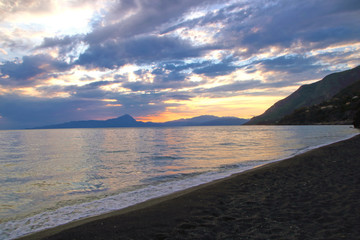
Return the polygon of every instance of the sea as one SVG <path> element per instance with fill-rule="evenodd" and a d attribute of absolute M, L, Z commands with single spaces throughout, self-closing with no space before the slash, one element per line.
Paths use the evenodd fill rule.
<path fill-rule="evenodd" d="M 145 128 L 62 129 L 36 130 L 12 130 L 0 131 L 0 239 L 11 239 L 81 219 L 114 211 L 154 198 L 159 197 L 229 176 L 268 163 L 285 159 L 304 152 L 357 135 L 360 131 L 350 126 L 204 126 L 194 127 Z"/>

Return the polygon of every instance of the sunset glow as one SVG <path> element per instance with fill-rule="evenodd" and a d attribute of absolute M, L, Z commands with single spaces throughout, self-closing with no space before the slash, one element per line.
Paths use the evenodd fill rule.
<path fill-rule="evenodd" d="M 69 121 L 111 118 L 129 114 L 138 120 L 160 122 L 204 115 L 229 116 L 248 118 L 261 114 L 274 103 L 295 91 L 299 86 L 319 80 L 330 73 L 356 67 L 360 62 L 360 8 L 356 1 L 348 0 L 321 1 L 317 0 L 302 2 L 274 0 L 265 5 L 263 1 L 234 0 L 222 2 L 210 0 L 193 1 L 183 0 L 173 3 L 169 1 L 110 1 L 106 0 L 56 1 L 1 1 L 0 6 L 0 117 L 0 129 L 33 127 Z"/>

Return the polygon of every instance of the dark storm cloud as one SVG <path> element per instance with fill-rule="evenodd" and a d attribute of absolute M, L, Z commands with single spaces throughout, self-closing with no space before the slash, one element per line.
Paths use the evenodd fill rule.
<path fill-rule="evenodd" d="M 190 73 L 193 69 L 202 68 L 212 63 L 209 61 L 201 61 L 188 63 L 184 61 L 180 60 L 176 60 L 178 61 L 169 61 L 161 63 L 154 69 L 153 73 L 156 73 L 157 71 L 161 73 L 162 71 L 167 70 L 175 72 L 186 72 Z"/>
<path fill-rule="evenodd" d="M 128 63 L 143 64 L 159 61 L 172 61 L 176 59 L 180 60 L 191 57 L 201 57 L 206 51 L 216 49 L 231 49 L 235 47 L 245 47 L 249 50 L 241 55 L 255 54 L 260 50 L 272 46 L 289 48 L 294 44 L 300 44 L 306 48 L 310 46 L 325 47 L 334 43 L 360 40 L 360 24 L 354 20 L 356 14 L 360 14 L 358 2 L 353 0 L 339 1 L 334 0 L 326 1 L 311 0 L 306 2 L 272 1 L 264 3 L 259 1 L 244 3 L 234 3 L 217 11 L 210 11 L 204 16 L 176 24 L 176 19 L 193 7 L 214 1 L 180 1 L 176 4 L 168 1 L 118 1 L 113 8 L 103 19 L 103 24 L 85 36 L 68 36 L 60 38 L 46 38 L 39 47 L 41 48 L 58 46 L 62 48 L 62 52 L 71 51 L 75 46 L 74 42 L 82 41 L 90 46 L 74 64 L 82 65 L 88 68 L 104 68 L 115 69 Z M 200 47 L 182 39 L 168 36 L 157 36 L 153 33 L 159 31 L 164 34 L 183 27 L 188 29 L 220 22 L 223 26 L 216 35 L 216 42 L 210 45 Z M 202 69 L 197 69 L 196 73 L 208 76 L 226 75 L 236 69 L 228 62 L 206 66 Z M 109 23 L 116 19 L 120 19 L 128 13 L 129 10 L 135 12 L 132 16 L 116 23 Z M 175 23 L 168 28 L 160 29 L 171 22 Z"/>
<path fill-rule="evenodd" d="M 231 63 L 235 60 L 234 59 L 230 57 L 230 58 L 223 59 L 220 63 L 210 63 L 207 65 L 203 67 L 195 69 L 193 72 L 197 74 L 203 74 L 206 76 L 210 77 L 214 77 L 218 76 L 227 75 L 233 72 L 238 68 Z"/>
<path fill-rule="evenodd" d="M 179 17 L 192 8 L 201 4 L 214 2 L 210 0 L 196 1 L 189 0 L 177 1 L 153 0 L 127 1 L 119 1 L 113 6 L 111 11 L 102 19 L 102 24 L 96 27 L 81 40 L 90 45 L 74 64 L 82 65 L 91 68 L 105 68 L 114 69 L 129 63 L 143 64 L 158 61 L 167 61 L 192 57 L 199 57 L 208 50 L 215 49 L 220 46 L 209 46 L 195 47 L 190 42 L 176 37 L 164 36 L 157 36 L 151 33 L 160 28 L 161 25 Z M 42 47 L 67 44 L 70 38 L 65 38 L 61 39 L 49 39 L 43 42 Z M 113 23 L 112 22 L 126 16 L 130 10 L 134 14 L 124 20 Z"/>
<path fill-rule="evenodd" d="M 104 26 L 96 28 L 86 36 L 85 40 L 91 44 L 97 44 L 100 42 L 104 42 L 108 39 L 129 38 L 140 34 L 149 33 L 155 31 L 163 24 L 180 17 L 191 8 L 201 5 L 201 4 L 215 2 L 212 0 L 200 0 L 196 1 L 190 0 L 178 0 L 174 1 L 162 0 L 140 0 L 136 1 L 128 0 L 121 0 L 123 1 L 118 1 L 112 6 L 111 11 L 107 14 L 103 20 Z M 131 16 L 122 21 L 117 21 L 125 16 L 130 12 L 134 13 Z M 116 23 L 110 23 L 114 21 L 115 19 Z"/>
<path fill-rule="evenodd" d="M 129 63 L 135 63 L 139 64 L 146 63 L 151 63 L 157 61 L 161 61 L 177 59 L 182 59 L 192 57 L 199 57 L 203 52 L 207 50 L 206 48 L 198 48 L 194 47 L 188 42 L 179 38 L 169 37 L 165 37 L 145 36 L 123 41 L 109 41 L 105 44 L 93 45 L 88 48 L 79 58 L 74 64 L 83 65 L 92 68 L 96 67 L 114 69 Z"/>
<path fill-rule="evenodd" d="M 214 98 L 223 98 L 237 96 L 242 95 L 253 96 L 257 96 L 274 95 L 274 91 L 277 94 L 284 94 L 282 95 L 290 94 L 286 91 L 282 90 L 283 87 L 287 87 L 292 86 L 298 87 L 299 85 L 297 81 L 293 79 L 288 79 L 277 79 L 277 81 L 270 81 L 266 82 L 258 80 L 246 80 L 238 81 L 220 86 L 207 89 L 201 88 L 194 90 L 193 94 L 200 95 L 205 97 Z M 300 81 L 304 79 L 300 79 Z M 246 91 L 251 90 L 253 91 Z M 271 91 L 268 90 L 271 89 Z"/>
<path fill-rule="evenodd" d="M 57 48 L 58 52 L 59 58 L 65 58 L 63 57 L 69 58 L 70 62 L 74 62 L 73 61 L 78 58 L 72 52 L 77 49 L 80 44 L 84 44 L 83 38 L 84 36 L 80 34 L 76 34 L 78 35 L 67 36 L 48 38 L 44 38 L 41 44 L 33 49 L 38 50 Z"/>
<path fill-rule="evenodd" d="M 113 69 L 128 63 L 135 63 L 139 64 L 157 61 L 169 61 L 173 59 L 182 59 L 190 57 L 200 57 L 206 50 L 219 49 L 230 49 L 236 47 L 245 47 L 249 50 L 245 54 L 256 54 L 257 51 L 271 46 L 290 47 L 294 44 L 300 44 L 304 47 L 326 47 L 332 43 L 355 41 L 360 40 L 360 26 L 359 21 L 353 21 L 360 13 L 359 1 L 353 0 L 340 1 L 336 0 L 323 1 L 313 0 L 296 2 L 290 1 L 256 1 L 245 3 L 234 3 L 217 11 L 210 11 L 204 16 L 190 20 L 176 23 L 184 13 L 197 6 L 216 1 L 178 1 L 175 5 L 173 1 L 158 0 L 124 1 L 115 2 L 111 10 L 103 18 L 102 23 L 85 36 L 67 36 L 60 38 L 45 38 L 39 48 L 54 47 L 62 47 L 62 53 L 69 52 L 81 41 L 90 45 L 74 64 L 84 65 L 89 68 L 96 67 Z M 216 43 L 201 48 L 194 46 L 189 42 L 173 37 L 159 37 L 152 33 L 158 32 L 167 33 L 183 27 L 189 29 L 200 26 L 205 26 L 210 23 L 220 23 L 224 25 L 215 36 Z M 230 65 L 220 64 L 203 68 L 202 73 L 211 76 L 226 74 L 221 72 L 221 68 L 229 67 L 227 71 L 231 71 Z M 124 18 L 129 11 L 133 11 L 133 15 L 120 21 L 112 21 Z M 171 26 L 162 28 L 171 23 L 175 23 Z M 217 74 L 216 68 L 220 70 Z"/>
<path fill-rule="evenodd" d="M 84 35 L 80 34 L 76 34 L 76 35 L 67 36 L 57 37 L 47 38 L 49 37 L 44 38 L 41 44 L 34 49 L 42 49 L 59 47 L 63 52 L 68 51 L 72 51 L 79 43 L 83 42 Z"/>
<path fill-rule="evenodd" d="M 75 39 L 73 36 L 64 36 L 66 37 L 58 38 L 60 37 L 48 38 L 44 38 L 44 39 L 41 45 L 36 48 L 49 48 L 53 47 L 64 46 L 68 45 L 73 44 L 73 43 Z"/>
<path fill-rule="evenodd" d="M 213 12 L 209 12 L 204 16 L 189 20 L 181 22 L 172 26 L 168 27 L 161 31 L 161 34 L 165 34 L 181 28 L 190 28 L 201 27 L 205 26 L 209 24 L 215 24 L 220 22 L 227 25 L 228 24 L 235 21 L 235 22 L 240 23 L 248 17 L 249 17 L 251 12 L 247 8 L 243 8 L 247 5 L 243 3 L 235 3 L 228 7 L 221 8 L 220 10 Z"/>
<path fill-rule="evenodd" d="M 341 51 L 327 52 L 323 53 L 318 55 L 317 58 L 326 63 L 333 66 L 338 65 L 344 64 L 344 58 L 347 62 L 351 63 L 352 62 L 358 65 L 360 62 L 360 55 L 355 52 L 351 51 L 346 51 L 339 50 Z"/>
<path fill-rule="evenodd" d="M 103 99 L 107 97 L 108 92 L 99 88 L 102 86 L 106 86 L 110 84 L 117 83 L 117 81 L 96 81 L 98 82 L 93 82 L 82 86 L 78 86 L 76 85 L 64 87 L 63 91 L 70 93 L 73 97 L 80 98 L 99 99 Z"/>
<path fill-rule="evenodd" d="M 133 73 L 138 75 L 138 81 L 132 82 L 123 81 L 122 87 L 129 89 L 133 91 L 154 91 L 158 90 L 167 89 L 177 90 L 186 87 L 195 87 L 205 82 L 202 81 L 198 82 L 194 82 L 188 81 L 188 77 L 192 74 L 192 70 L 203 66 L 209 62 L 193 63 L 187 64 L 181 61 L 173 61 L 164 64 L 160 64 L 156 67 L 151 70 L 139 70 Z M 143 81 L 143 76 L 147 74 L 147 73 L 151 73 L 154 77 L 152 82 Z"/>
<path fill-rule="evenodd" d="M 168 67 L 170 66 L 166 66 L 166 68 L 157 68 L 152 71 L 153 72 L 151 73 L 156 75 L 155 80 L 158 82 L 177 82 L 184 81 L 187 75 L 181 71 L 178 71 L 174 66 L 174 68 L 170 67 L 170 69 L 172 68 L 172 70 L 168 70 L 169 69 Z"/>
<path fill-rule="evenodd" d="M 135 92 L 142 91 L 150 92 L 158 90 L 166 89 L 170 89 L 174 90 L 179 89 L 186 87 L 194 87 L 199 85 L 199 83 L 182 81 L 184 82 L 174 81 L 155 81 L 154 83 L 150 83 L 139 81 L 135 82 L 127 82 L 122 84 L 122 88 L 123 87 Z"/>
<path fill-rule="evenodd" d="M 259 80 L 241 80 L 243 81 L 238 81 L 220 86 L 211 88 L 200 88 L 193 91 L 193 95 L 194 94 L 198 96 L 200 94 L 201 96 L 213 98 L 222 98 L 227 97 L 238 96 L 240 92 L 242 96 L 244 94 L 252 95 L 256 95 L 260 88 L 261 89 L 269 88 L 270 87 L 274 87 L 274 84 L 270 83 L 265 83 Z M 254 89 L 258 90 L 253 94 L 254 93 L 249 93 L 243 92 L 247 90 L 252 90 Z M 290 85 L 287 81 L 287 83 L 283 82 L 279 82 L 278 84 L 282 84 L 286 86 Z"/>
<path fill-rule="evenodd" d="M 255 64 L 259 64 L 267 71 L 274 71 L 285 72 L 295 74 L 307 71 L 319 69 L 323 67 L 321 65 L 317 63 L 317 59 L 313 57 L 309 57 L 307 58 L 301 55 L 287 55 L 285 56 L 278 57 L 276 58 L 263 60 L 256 62 L 252 63 L 255 65 Z"/>
<path fill-rule="evenodd" d="M 132 1 L 122 1 L 106 18 L 112 20 L 117 13 L 124 13 L 130 9 L 138 12 L 124 22 L 110 25 L 96 29 L 85 38 L 90 43 L 90 47 L 80 56 L 76 63 L 91 68 L 96 67 L 113 69 L 128 63 L 144 64 L 159 61 L 172 61 L 176 59 L 180 60 L 191 57 L 201 57 L 207 50 L 218 49 L 227 49 L 235 47 L 245 47 L 249 50 L 245 54 L 255 53 L 259 50 L 271 46 L 289 47 L 300 42 L 305 47 L 315 43 L 320 47 L 325 47 L 334 43 L 360 40 L 360 24 L 353 21 L 355 14 L 359 13 L 359 4 L 355 1 L 330 1 L 288 2 L 284 1 L 274 1 L 264 4 L 260 2 L 244 3 L 236 3 L 214 12 L 210 12 L 204 16 L 177 24 L 165 29 L 161 33 L 167 33 L 182 27 L 191 28 L 197 26 L 205 26 L 210 23 L 220 22 L 225 25 L 216 36 L 219 41 L 212 45 L 200 48 L 191 45 L 191 43 L 178 38 L 168 37 L 157 37 L 153 35 L 133 37 L 139 33 L 151 32 L 174 17 L 178 17 L 196 4 L 189 1 L 182 1 L 180 6 L 175 6 L 159 1 L 150 2 L 146 1 L 140 1 L 136 4 Z M 228 74 L 236 70 L 236 66 L 229 61 L 209 65 L 194 69 L 194 73 L 201 74 L 210 77 Z M 182 79 L 186 76 L 178 73 L 169 79 Z M 293 67 L 289 72 L 300 71 L 300 67 Z M 180 10 L 175 15 L 171 15 L 175 8 Z M 310 60 L 308 65 L 309 69 L 313 68 Z M 136 22 L 143 22 L 139 26 L 135 27 Z M 131 18 L 136 19 L 134 23 L 129 22 Z M 145 20 L 151 17 L 155 17 L 150 21 Z"/>
<path fill-rule="evenodd" d="M 187 100 L 190 98 L 190 94 L 184 93 L 185 92 L 180 92 L 176 94 L 169 92 L 157 92 L 149 92 L 146 94 L 139 94 L 134 92 L 126 95 L 117 93 L 111 93 L 107 96 L 112 99 L 116 99 L 118 101 L 114 104 L 120 104 L 123 106 L 119 107 L 119 112 L 123 113 L 127 113 L 135 117 L 141 117 L 149 115 L 154 115 L 159 114 L 165 111 L 167 107 L 171 106 L 175 106 L 178 104 L 170 103 L 165 103 L 165 101 L 174 99 L 181 100 Z"/>
<path fill-rule="evenodd" d="M 41 54 L 37 55 L 29 56 L 24 56 L 21 61 L 7 61 L 0 66 L 0 73 L 3 78 L 0 80 L 0 84 L 9 85 L 15 85 L 19 86 L 26 85 L 30 85 L 42 79 L 42 74 L 51 74 L 55 72 L 60 72 L 65 71 L 71 68 L 68 64 L 62 61 L 55 59 L 48 55 Z M 8 79 L 3 77 L 8 76 Z"/>
<path fill-rule="evenodd" d="M 250 89 L 257 88 L 261 85 L 261 81 L 257 80 L 246 80 L 244 81 L 240 81 L 229 84 L 224 85 L 217 87 L 211 88 L 204 91 L 207 92 L 211 92 L 209 93 L 216 92 L 234 92 L 246 90 Z"/>
<path fill-rule="evenodd" d="M 325 1 L 311 0 L 309 1 L 271 1 L 262 5 L 262 2 L 254 2 L 248 5 L 248 11 L 252 12 L 251 16 L 247 18 L 245 22 L 237 21 L 230 22 L 224 27 L 219 35 L 224 42 L 230 47 L 239 46 L 244 46 L 248 48 L 248 53 L 254 53 L 261 49 L 271 46 L 289 47 L 293 44 L 301 43 L 306 46 L 311 43 L 316 43 L 318 47 L 324 47 L 334 43 L 352 41 L 358 41 L 360 38 L 360 26 L 359 21 L 353 21 L 360 14 L 358 2 L 350 0 L 341 1 L 335 0 Z"/>
<path fill-rule="evenodd" d="M 170 95 L 169 96 L 168 95 L 169 99 L 176 100 L 190 100 L 193 96 L 194 98 L 194 96 L 187 94 L 174 94 L 176 95 Z"/>
<path fill-rule="evenodd" d="M 195 87 L 205 82 L 194 82 L 188 81 L 188 78 L 192 73 L 194 69 L 201 68 L 211 63 L 207 61 L 196 63 L 186 63 L 182 61 L 170 61 L 170 62 L 159 64 L 151 70 L 139 70 L 134 72 L 138 77 L 138 81 L 134 82 L 128 82 L 124 80 L 123 81 L 122 87 L 126 88 L 133 91 L 153 91 L 165 89 L 170 89 L 175 90 L 180 89 L 186 87 Z M 154 77 L 153 82 L 149 82 L 143 81 L 143 76 L 147 74 L 147 73 L 151 73 Z"/>

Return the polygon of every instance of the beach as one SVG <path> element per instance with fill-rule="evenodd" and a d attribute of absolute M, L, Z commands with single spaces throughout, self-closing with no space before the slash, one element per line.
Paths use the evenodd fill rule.
<path fill-rule="evenodd" d="M 26 236 L 20 239 L 328 239 L 360 239 L 360 135 L 350 139 L 319 148 L 282 161 L 271 163 L 227 178 L 172 194 L 168 196 L 147 201 L 128 208 L 92 218 L 82 220 Z"/>

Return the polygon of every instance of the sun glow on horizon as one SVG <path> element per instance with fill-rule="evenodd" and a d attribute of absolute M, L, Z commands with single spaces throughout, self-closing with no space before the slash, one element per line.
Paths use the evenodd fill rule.
<path fill-rule="evenodd" d="M 261 114 L 273 104 L 284 97 L 283 95 L 275 96 L 262 96 L 250 97 L 245 95 L 243 96 L 237 96 L 226 98 L 219 98 L 197 97 L 187 101 L 171 100 L 165 102 L 168 104 L 173 106 L 166 107 L 166 110 L 160 113 L 147 115 L 142 117 L 137 117 L 135 118 L 141 121 L 164 122 L 187 118 L 196 117 L 202 115 L 214 115 L 220 117 L 235 117 L 248 119 Z"/>

